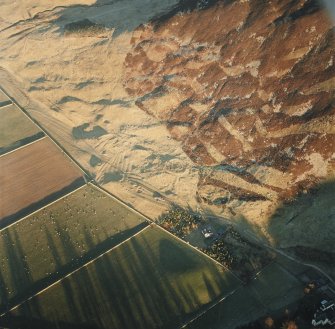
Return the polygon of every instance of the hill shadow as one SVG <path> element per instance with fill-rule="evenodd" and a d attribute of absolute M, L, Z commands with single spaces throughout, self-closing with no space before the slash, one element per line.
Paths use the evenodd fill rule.
<path fill-rule="evenodd" d="M 335 254 L 333 245 L 335 240 L 335 180 L 323 182 L 307 191 L 302 192 L 296 196 L 293 200 L 285 202 L 278 208 L 269 220 L 267 229 L 276 247 L 280 248 L 305 262 L 320 266 L 323 269 L 334 278 L 335 276 Z"/>
<path fill-rule="evenodd" d="M 163 1 L 157 0 L 147 1 L 121 0 L 97 0 L 93 5 L 76 5 L 70 6 L 60 11 L 60 15 L 53 23 L 59 27 L 58 32 L 62 34 L 65 32 L 75 32 L 89 30 L 99 32 L 104 28 L 108 30 L 114 30 L 113 37 L 116 37 L 127 31 L 132 31 L 142 24 L 145 24 L 155 17 L 159 17 L 170 11 L 179 2 L 176 0 L 167 0 Z"/>
<path fill-rule="evenodd" d="M 97 259 L 88 266 L 82 268 L 46 291 L 30 300 L 0 319 L 0 325 L 6 325 L 10 328 L 20 328 L 20 323 L 25 328 L 88 328 L 172 328 L 176 328 L 209 305 L 201 299 L 204 292 L 198 291 L 197 286 L 176 277 L 167 272 L 164 263 L 157 267 L 161 260 L 162 254 L 169 252 L 170 244 L 158 245 L 157 251 L 153 240 L 142 235 L 142 239 L 132 239 L 121 247 Z M 215 303 L 221 295 L 219 291 L 224 291 L 229 285 L 222 276 L 214 263 L 208 261 L 208 268 L 196 268 L 210 299 L 209 304 Z M 181 272 L 187 272 L 193 268 L 194 264 L 188 256 Z M 45 315 L 51 313 L 56 316 L 52 319 Z M 207 271 L 211 269 L 212 277 L 208 277 Z M 193 253 L 192 258 L 202 257 Z M 32 302 L 40 306 L 35 308 Z"/>
<path fill-rule="evenodd" d="M 22 246 L 19 236 L 14 230 L 14 234 L 4 233 L 4 244 L 8 260 L 7 269 L 2 264 L 0 267 L 0 313 L 8 312 L 12 308 L 28 299 L 74 271 L 88 263 L 140 231 L 148 225 L 147 222 L 143 222 L 134 227 L 126 229 L 107 238 L 98 243 L 94 243 L 92 236 L 85 231 L 85 239 L 89 249 L 84 253 L 80 254 L 74 244 L 67 232 L 56 224 L 58 232 L 60 232 L 61 245 L 57 244 L 56 237 L 50 233 L 49 229 L 45 229 L 48 248 L 52 256 L 52 259 L 55 264 L 54 270 L 37 279 L 33 277 L 30 269 L 31 265 L 27 260 L 26 252 Z M 11 292 L 8 291 L 8 275 L 13 278 L 13 287 Z M 61 254 L 66 254 L 66 260 L 62 260 Z M 34 311 L 38 314 L 38 307 L 34 307 Z M 65 292 L 69 291 L 65 288 Z M 76 312 L 71 313 L 76 314 Z"/>

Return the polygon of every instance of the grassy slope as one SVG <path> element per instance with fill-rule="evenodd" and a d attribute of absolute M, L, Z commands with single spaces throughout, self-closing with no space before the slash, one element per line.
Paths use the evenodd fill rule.
<path fill-rule="evenodd" d="M 56 272 L 69 271 L 79 263 L 107 249 L 129 237 L 136 230 L 138 225 L 143 222 L 143 218 L 127 209 L 122 205 L 98 190 L 90 186 L 86 186 L 81 189 L 0 232 L 0 305 L 18 300 L 37 284 L 36 289 L 41 287 L 36 283 L 47 284 L 46 277 L 52 281 Z"/>
<path fill-rule="evenodd" d="M 209 259 L 189 248 L 165 232 L 157 228 L 148 227 L 145 231 L 75 273 L 39 295 L 11 313 L 15 316 L 25 316 L 62 322 L 86 325 L 91 324 L 101 328 L 115 328 L 119 329 L 128 328 L 175 328 L 189 317 L 191 313 L 198 311 L 203 305 L 208 303 L 236 288 L 239 283 L 230 273 L 225 271 Z M 26 328 L 29 328 L 29 323 L 25 322 Z"/>

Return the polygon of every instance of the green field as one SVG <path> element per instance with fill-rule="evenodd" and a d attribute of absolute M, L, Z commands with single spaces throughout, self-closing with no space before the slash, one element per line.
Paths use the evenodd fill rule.
<path fill-rule="evenodd" d="M 25 328 L 43 328 L 39 325 L 48 321 L 48 328 L 71 328 L 71 324 L 82 328 L 104 328 L 108 329 L 139 328 L 147 329 L 154 328 L 176 328 L 200 311 L 210 303 L 232 291 L 239 285 L 239 281 L 228 272 L 208 258 L 195 251 L 169 234 L 156 227 L 149 226 L 142 232 L 38 295 L 25 303 L 0 320 L 0 324 L 7 325 L 14 321 L 24 321 Z M 28 321 L 28 317 L 35 320 Z"/>
<path fill-rule="evenodd" d="M 54 281 L 131 236 L 147 225 L 143 217 L 131 211 L 117 201 L 92 186 L 87 185 L 49 206 L 16 223 L 0 232 L 0 311 L 7 310 L 10 306 L 15 305 L 34 293 L 44 288 Z"/>
<path fill-rule="evenodd" d="M 202 316 L 187 326 L 188 329 L 202 329 L 206 328 L 215 329 L 235 329 L 238 325 L 246 323 L 266 314 L 266 309 L 258 299 L 254 295 L 252 290 L 248 287 L 242 287 L 233 294 L 213 308 L 211 309 Z"/>
<path fill-rule="evenodd" d="M 27 143 L 31 142 L 40 138 L 44 136 L 44 133 L 38 129 L 38 127 L 33 124 L 15 105 L 11 105 L 0 109 L 0 154 L 3 154 Z"/>
<path fill-rule="evenodd" d="M 265 268 L 259 276 L 253 282 L 251 286 L 255 294 L 269 310 L 274 311 L 302 297 L 303 293 L 304 286 L 299 282 L 297 278 L 284 269 L 276 263 L 273 263 Z"/>
<path fill-rule="evenodd" d="M 10 99 L 0 90 L 0 107 L 7 105 L 9 103 L 11 103 Z"/>
<path fill-rule="evenodd" d="M 201 329 L 205 328 L 216 329 L 233 329 L 240 325 L 253 321 L 260 317 L 280 309 L 303 297 L 303 285 L 292 275 L 276 263 L 273 263 L 266 267 L 258 277 L 247 285 L 242 287 L 233 294 L 210 310 L 201 317 L 187 326 L 188 329 Z"/>

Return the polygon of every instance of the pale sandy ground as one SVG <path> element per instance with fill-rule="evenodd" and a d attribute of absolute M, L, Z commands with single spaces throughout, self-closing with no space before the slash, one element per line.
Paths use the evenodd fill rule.
<path fill-rule="evenodd" d="M 1 84 L 28 109 L 30 113 L 46 127 L 75 157 L 84 167 L 95 174 L 98 181 L 104 184 L 104 174 L 108 173 L 113 180 L 105 184 L 105 188 L 147 215 L 154 217 L 160 214 L 169 204 L 153 192 L 157 191 L 171 201 L 196 206 L 195 196 L 198 173 L 191 161 L 182 150 L 178 142 L 171 139 L 164 125 L 140 110 L 128 96 L 122 85 L 123 65 L 124 59 L 130 48 L 131 31 L 124 31 L 112 39 L 113 28 L 100 35 L 87 37 L 77 35 L 64 36 L 58 31 L 60 27 L 52 22 L 63 14 L 64 1 L 53 1 L 52 5 L 40 0 L 23 2 L 9 0 L 0 2 L 1 10 L 1 37 L 3 46 L 0 50 L 0 65 L 5 69 L 0 71 Z M 122 25 L 134 27 L 145 21 L 155 13 L 159 13 L 177 1 L 130 1 L 116 2 L 115 6 L 89 7 L 74 7 L 61 24 L 86 18 L 98 23 L 115 26 L 122 30 Z M 109 133 L 96 139 L 74 140 L 71 135 L 71 128 L 88 122 L 91 126 L 98 125 Z M 102 164 L 94 168 L 89 165 L 90 156 L 94 154 L 102 159 Z M 67 1 L 66 6 L 81 4 L 91 4 L 95 1 Z M 42 11 L 41 19 L 29 20 L 33 16 Z M 3 28 L 27 19 L 8 29 Z M 28 95 L 29 99 L 21 93 L 20 89 Z"/>
<path fill-rule="evenodd" d="M 0 0 L 0 44 L 0 84 L 10 93 L 88 170 L 94 174 L 99 183 L 123 200 L 150 217 L 157 217 L 172 202 L 191 206 L 194 210 L 201 206 L 196 200 L 196 195 L 200 169 L 186 156 L 179 142 L 172 139 L 164 125 L 138 108 L 125 90 L 123 83 L 125 71 L 124 64 L 125 57 L 131 49 L 132 30 L 153 16 L 171 7 L 177 0 L 162 1 L 158 0 L 124 1 L 78 0 L 58 1 L 30 0 L 24 1 Z M 269 200 L 250 203 L 235 201 L 230 205 L 237 215 L 214 205 L 210 210 L 216 214 L 236 219 L 245 217 L 247 228 L 249 221 L 271 239 L 264 227 L 278 206 L 276 195 L 265 187 L 257 187 L 227 173 L 213 173 L 228 183 L 239 184 L 245 188 L 265 196 Z M 263 183 L 284 188 L 292 183 L 292 176 L 273 169 L 256 166 L 249 168 L 250 172 Z M 106 30 L 95 35 L 63 34 L 63 25 L 86 18 L 95 23 L 106 25 Z M 106 130 L 106 134 L 95 139 L 74 140 L 71 133 L 72 128 L 86 123 L 90 124 L 88 129 L 98 126 Z M 173 106 L 173 99 L 168 98 L 161 102 L 152 102 L 151 113 L 157 113 L 166 107 Z M 316 155 L 310 159 L 311 173 L 318 172 L 320 159 Z M 221 189 L 207 191 L 203 187 L 202 194 L 216 194 L 220 198 L 226 192 Z M 89 162 L 92 155 L 99 157 L 103 162 L 95 167 L 90 166 Z M 257 75 L 257 62 L 247 68 Z M 294 239 L 300 239 L 305 235 L 299 228 Z M 160 61 L 159 53 L 151 52 L 152 59 Z M 335 127 L 329 122 L 327 126 L 333 133 Z M 288 240 L 293 237 L 289 234 L 282 233 Z M 301 111 L 292 107 L 291 112 Z M 221 122 L 226 128 L 228 122 Z M 187 135 L 187 130 L 179 132 Z M 285 213 L 285 217 L 292 216 Z"/>
<path fill-rule="evenodd" d="M 50 10 L 56 7 L 60 6 L 64 6 L 64 1 L 60 0 L 51 1 L 33 0 L 27 1 L 15 0 L 11 1 L 5 0 L 1 0 L 0 3 L 1 10 L 0 21 L 0 28 L 3 29 L 20 20 L 26 20 L 31 18 L 38 13 L 46 10 Z M 84 4 L 88 5 L 93 4 L 96 0 L 66 0 L 66 6 L 68 6 L 80 4 Z"/>

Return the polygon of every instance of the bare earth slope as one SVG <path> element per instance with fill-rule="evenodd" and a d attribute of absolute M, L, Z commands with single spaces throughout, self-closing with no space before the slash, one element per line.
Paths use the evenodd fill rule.
<path fill-rule="evenodd" d="M 0 73 L 6 87 L 84 166 L 93 173 L 99 183 L 140 210 L 152 216 L 159 214 L 170 201 L 201 208 L 253 228 L 257 227 L 271 241 L 282 247 L 308 246 L 320 250 L 330 249 L 328 242 L 335 237 L 334 181 L 335 163 L 335 109 L 334 26 L 316 0 L 259 1 L 255 0 L 228 1 L 143 1 L 72 1 L 65 6 L 59 0 L 48 6 L 42 0 L 29 0 L 14 11 L 12 1 L 4 0 L 1 5 L 5 14 L 1 24 Z M 17 93 L 18 88 L 24 89 L 29 98 Z M 322 203 L 315 195 L 322 195 Z"/>
<path fill-rule="evenodd" d="M 334 28 L 318 3 L 314 1 L 274 1 L 270 3 L 255 1 L 209 1 L 203 10 L 192 11 L 186 7 L 183 15 L 166 16 L 153 21 L 150 25 L 139 28 L 132 39 L 133 48 L 126 58 L 127 79 L 125 85 L 129 94 L 137 98 L 136 103 L 141 109 L 165 123 L 172 137 L 182 143 L 182 148 L 195 164 L 201 167 L 197 189 L 198 202 L 213 205 L 215 213 L 221 208 L 228 217 L 242 217 L 267 229 L 272 235 L 268 237 L 286 245 L 305 244 L 311 246 L 332 249 L 331 242 L 335 235 L 334 222 L 334 185 L 327 189 L 333 202 L 325 207 L 319 207 L 311 202 L 305 203 L 300 213 L 311 207 L 314 213 L 310 220 L 291 223 L 298 216 L 296 207 L 275 213 L 277 222 L 267 220 L 274 214 L 274 210 L 289 201 L 293 204 L 297 196 L 307 193 L 322 182 L 334 179 L 335 165 L 335 71 L 333 62 L 335 53 Z M 313 230 L 309 230 L 308 225 L 314 220 Z M 288 243 L 288 237 L 294 238 Z"/>

